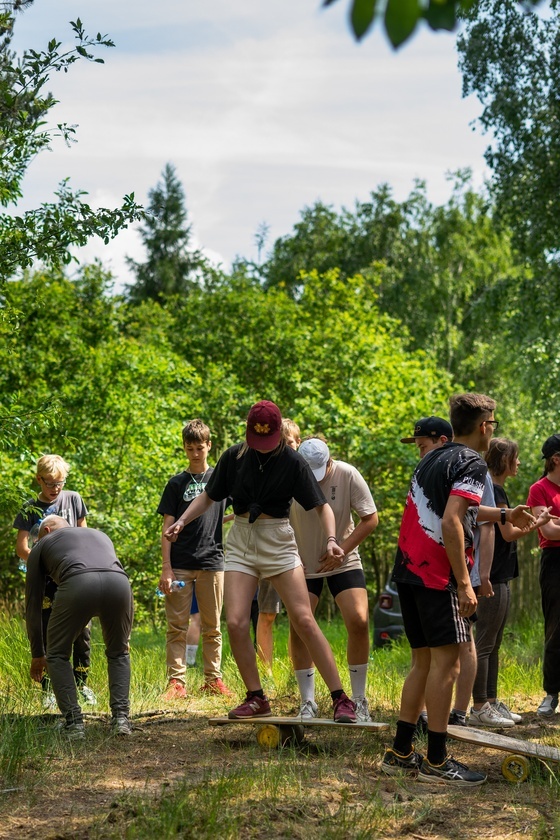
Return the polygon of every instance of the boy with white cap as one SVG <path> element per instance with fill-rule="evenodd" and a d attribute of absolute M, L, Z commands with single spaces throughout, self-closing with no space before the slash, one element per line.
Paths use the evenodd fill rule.
<path fill-rule="evenodd" d="M 343 618 L 348 632 L 347 655 L 353 700 L 356 704 L 357 721 L 370 721 L 366 692 L 369 651 L 368 601 L 365 577 L 358 550 L 360 544 L 378 525 L 378 516 L 376 506 L 369 488 L 357 469 L 347 463 L 332 459 L 328 445 L 320 438 L 309 438 L 300 445 L 299 452 L 309 465 L 334 514 L 337 540 L 344 553 L 343 557 L 330 560 L 325 557 L 326 537 L 316 517 L 296 502 L 291 507 L 290 518 L 304 567 L 311 608 L 315 613 L 325 579 Z M 291 625 L 290 632 L 290 650 L 301 695 L 300 715 L 304 718 L 315 718 L 318 713 L 314 695 L 314 666 L 306 647 Z M 359 518 L 358 525 L 354 524 L 353 511 Z"/>

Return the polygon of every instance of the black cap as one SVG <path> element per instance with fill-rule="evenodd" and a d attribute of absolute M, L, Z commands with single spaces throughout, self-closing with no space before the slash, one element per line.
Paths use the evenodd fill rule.
<path fill-rule="evenodd" d="M 431 417 L 421 418 L 415 425 L 413 436 L 401 439 L 400 443 L 415 443 L 415 437 L 423 437 L 438 438 L 445 435 L 451 441 L 453 437 L 453 432 L 451 424 L 444 419 L 436 416 L 429 416 Z"/>
<path fill-rule="evenodd" d="M 557 453 L 560 453 L 560 434 L 554 434 L 546 439 L 541 449 L 542 455 L 541 457 L 544 459 L 548 458 Z"/>

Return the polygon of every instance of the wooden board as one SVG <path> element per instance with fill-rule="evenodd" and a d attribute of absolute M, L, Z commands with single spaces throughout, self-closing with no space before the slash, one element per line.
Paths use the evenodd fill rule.
<path fill-rule="evenodd" d="M 449 725 L 447 731 L 451 738 L 473 744 L 524 756 L 553 761 L 560 762 L 560 750 L 554 747 L 503 735 L 493 731 L 453 725 Z"/>
<path fill-rule="evenodd" d="M 389 724 L 371 721 L 372 722 L 360 722 L 350 723 L 336 722 L 331 719 L 326 719 L 316 718 L 308 719 L 296 717 L 256 716 L 257 717 L 237 718 L 220 717 L 207 719 L 210 725 L 218 726 L 236 724 L 248 724 L 281 726 L 306 727 L 324 727 L 328 726 L 340 728 L 345 727 L 357 729 L 367 729 L 373 731 L 384 731 L 389 729 Z"/>

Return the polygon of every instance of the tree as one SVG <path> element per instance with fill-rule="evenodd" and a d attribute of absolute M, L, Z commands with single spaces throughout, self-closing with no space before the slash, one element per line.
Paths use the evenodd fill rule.
<path fill-rule="evenodd" d="M 203 256 L 199 250 L 189 250 L 191 235 L 191 227 L 187 222 L 188 215 L 185 205 L 185 193 L 172 164 L 168 163 L 163 170 L 161 182 L 149 192 L 149 203 L 144 224 L 140 231 L 142 241 L 147 252 L 146 262 L 140 263 L 130 258 L 126 259 L 136 275 L 136 281 L 127 287 L 131 300 L 138 301 L 149 299 L 159 300 L 175 294 L 183 295 L 192 287 L 196 280 L 197 273 L 205 263 Z"/>
<path fill-rule="evenodd" d="M 397 48 L 410 38 L 423 20 L 433 31 L 442 30 L 451 31 L 455 29 L 461 15 L 476 7 L 478 0 L 351 0 L 349 18 L 351 27 L 357 40 L 361 40 L 370 30 L 376 19 L 382 19 L 385 31 L 393 47 Z M 520 0 L 520 4 L 524 7 L 537 4 L 541 0 Z M 331 6 L 337 0 L 323 0 L 323 6 Z"/>
<path fill-rule="evenodd" d="M 467 19 L 465 30 L 458 40 L 464 95 L 476 94 L 484 107 L 479 121 L 483 130 L 492 134 L 492 139 L 485 156 L 493 174 L 491 186 L 498 214 L 512 227 L 519 250 L 532 258 L 544 256 L 547 261 L 560 262 L 560 238 L 558 224 L 560 209 L 560 7 L 558 0 L 551 0 L 547 15 L 539 16 L 533 11 L 522 10 L 511 0 L 481 0 Z"/>
<path fill-rule="evenodd" d="M 10 49 L 16 12 L 32 2 L 4 2 L 0 8 L 0 165 L 0 206 L 16 208 L 22 193 L 22 181 L 32 159 L 39 153 L 49 148 L 54 138 L 59 137 L 68 143 L 75 138 L 75 127 L 64 124 L 49 128 L 46 118 L 57 101 L 46 89 L 52 71 L 67 71 L 79 59 L 103 64 L 103 59 L 94 57 L 99 47 L 113 47 L 113 42 L 106 36 L 99 33 L 94 37 L 87 35 L 79 18 L 70 24 L 76 41 L 74 48 L 62 51 L 60 42 L 53 37 L 43 51 L 26 50 L 19 59 Z M 71 246 L 85 244 L 91 236 L 100 236 L 106 243 L 131 222 L 142 217 L 142 208 L 134 202 L 134 194 L 126 195 L 120 208 L 95 210 L 83 201 L 84 192 L 72 189 L 65 179 L 56 193 L 56 201 L 44 203 L 37 209 L 22 213 L 0 213 L 0 282 L 9 279 L 19 270 L 31 266 L 35 260 L 56 265 L 71 261 Z"/>

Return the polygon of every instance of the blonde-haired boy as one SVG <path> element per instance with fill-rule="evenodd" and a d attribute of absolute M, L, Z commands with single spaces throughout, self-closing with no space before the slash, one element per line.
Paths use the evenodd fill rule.
<path fill-rule="evenodd" d="M 13 522 L 13 527 L 17 529 L 16 554 L 25 564 L 37 538 L 40 525 L 47 515 L 55 514 L 65 519 L 73 527 L 87 527 L 86 519 L 88 511 L 82 497 L 76 492 L 63 489 L 71 466 L 60 456 L 55 454 L 46 454 L 39 458 L 36 465 L 36 479 L 40 489 L 36 498 L 27 501 Z M 73 666 L 75 679 L 83 702 L 94 706 L 97 702 L 94 692 L 86 685 L 90 661 L 90 628 L 86 626 L 74 643 L 73 652 Z M 47 628 L 57 587 L 51 579 L 47 578 L 42 614 L 44 639 L 46 645 L 47 635 Z M 50 690 L 50 684 L 46 676 L 42 682 L 43 692 L 43 706 L 47 709 L 56 708 L 56 700 Z"/>

